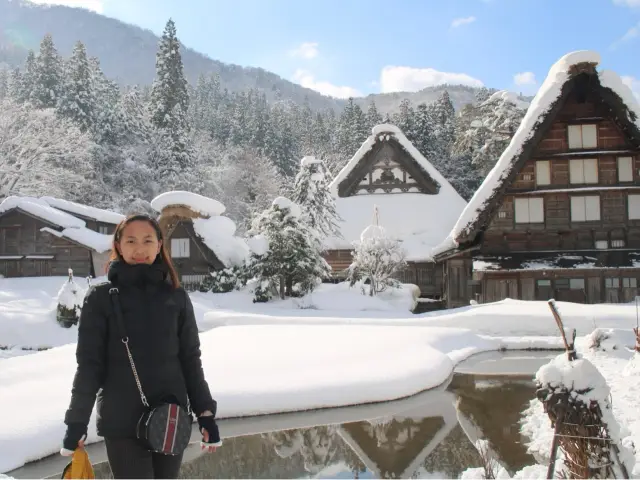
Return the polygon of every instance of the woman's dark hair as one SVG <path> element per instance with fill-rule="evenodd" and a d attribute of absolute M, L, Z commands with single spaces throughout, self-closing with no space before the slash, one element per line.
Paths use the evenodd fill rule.
<path fill-rule="evenodd" d="M 123 260 L 117 248 L 117 244 L 121 239 L 123 230 L 131 223 L 137 221 L 143 221 L 149 223 L 155 230 L 158 241 L 162 242 L 161 248 L 159 253 L 161 261 L 167 265 L 172 286 L 175 288 L 180 288 L 180 283 L 179 278 L 171 259 L 166 249 L 162 231 L 158 221 L 148 215 L 142 214 L 136 214 L 128 217 L 121 221 L 117 226 L 113 234 L 112 247 L 109 262 L 116 260 Z"/>

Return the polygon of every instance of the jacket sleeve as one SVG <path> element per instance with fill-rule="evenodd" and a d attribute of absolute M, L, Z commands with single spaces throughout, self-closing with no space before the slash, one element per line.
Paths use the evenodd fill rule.
<path fill-rule="evenodd" d="M 185 301 L 185 305 L 181 317 L 181 323 L 179 332 L 180 342 L 180 358 L 183 372 L 192 409 L 195 414 L 198 415 L 209 409 L 215 417 L 217 405 L 210 392 L 208 384 L 205 378 L 204 371 L 202 366 L 199 334 L 192 303 L 188 294 L 184 291 Z"/>
<path fill-rule="evenodd" d="M 88 425 L 98 391 L 104 381 L 106 365 L 107 323 L 108 319 L 100 305 L 97 289 L 93 288 L 85 297 L 79 321 L 78 338 L 76 352 L 77 368 L 73 382 L 71 401 L 65 416 L 65 424 L 78 423 Z"/>

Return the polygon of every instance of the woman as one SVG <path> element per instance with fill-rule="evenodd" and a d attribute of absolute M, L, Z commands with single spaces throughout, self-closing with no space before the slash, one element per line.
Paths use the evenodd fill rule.
<path fill-rule="evenodd" d="M 73 384 L 71 402 L 65 416 L 66 432 L 61 453 L 68 455 L 83 444 L 94 403 L 97 395 L 97 433 L 104 437 L 108 460 L 115 478 L 178 478 L 182 455 L 164 455 L 146 450 L 136 438 L 135 431 L 137 422 L 144 410 L 124 344 L 119 336 L 109 291 L 112 286 L 117 287 L 130 347 L 143 390 L 150 404 L 170 398 L 197 415 L 203 439 L 203 448 L 213 452 L 221 443 L 215 419 L 216 407 L 203 373 L 198 331 L 190 296 L 180 287 L 177 274 L 164 247 L 161 229 L 155 220 L 145 215 L 134 215 L 124 220 L 116 227 L 108 273 L 109 282 L 92 287 L 85 298 L 80 318 L 76 356 L 78 365 Z"/>

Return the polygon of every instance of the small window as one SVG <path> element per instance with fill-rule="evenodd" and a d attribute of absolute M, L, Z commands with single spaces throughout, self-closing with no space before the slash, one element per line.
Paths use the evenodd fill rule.
<path fill-rule="evenodd" d="M 605 278 L 605 287 L 608 288 L 619 288 L 620 286 L 620 279 L 618 278 Z"/>
<path fill-rule="evenodd" d="M 538 279 L 537 282 L 537 286 L 540 287 L 550 287 L 551 285 L 551 280 L 545 279 Z"/>
<path fill-rule="evenodd" d="M 633 182 L 633 161 L 632 157 L 620 157 L 617 159 L 618 169 L 618 182 Z"/>
<path fill-rule="evenodd" d="M 584 290 L 585 286 L 585 280 L 582 278 L 573 278 L 569 280 L 569 288 L 572 290 Z"/>
<path fill-rule="evenodd" d="M 611 243 L 611 247 L 614 248 L 623 248 L 625 245 L 625 241 L 623 240 L 612 240 Z"/>
<path fill-rule="evenodd" d="M 550 161 L 536 161 L 536 184 L 540 186 L 546 185 L 550 185 Z"/>
<path fill-rule="evenodd" d="M 640 219 L 640 195 L 628 195 L 628 216 L 629 220 L 635 220 Z"/>
<path fill-rule="evenodd" d="M 506 213 L 508 212 L 504 211 L 499 211 L 498 213 L 498 217 L 502 219 L 505 218 L 506 218 L 507 214 Z"/>
<path fill-rule="evenodd" d="M 569 161 L 570 184 L 598 184 L 598 164 L 597 159 L 578 159 Z"/>
<path fill-rule="evenodd" d="M 190 258 L 189 238 L 172 238 L 171 241 L 171 256 L 174 258 Z"/>
<path fill-rule="evenodd" d="M 98 232 L 102 234 L 109 234 L 109 228 L 108 226 L 100 225 L 98 228 Z"/>
<path fill-rule="evenodd" d="M 603 250 L 608 249 L 608 241 L 606 240 L 596 240 L 595 243 L 595 248 L 598 249 Z"/>
<path fill-rule="evenodd" d="M 596 221 L 600 220 L 600 196 L 571 196 L 571 221 L 575 222 Z"/>
<path fill-rule="evenodd" d="M 515 198 L 515 223 L 544 223 L 544 209 L 543 198 Z"/>
<path fill-rule="evenodd" d="M 637 288 L 637 279 L 635 278 L 623 278 L 623 288 Z"/>
<path fill-rule="evenodd" d="M 568 289 L 569 287 L 569 279 L 556 279 L 555 281 L 555 285 L 556 289 Z"/>
<path fill-rule="evenodd" d="M 593 123 L 588 125 L 568 125 L 568 143 L 570 149 L 576 149 L 597 148 L 597 126 Z"/>
<path fill-rule="evenodd" d="M 531 181 L 532 179 L 532 175 L 527 173 L 528 174 L 523 174 L 523 180 L 526 181 Z"/>

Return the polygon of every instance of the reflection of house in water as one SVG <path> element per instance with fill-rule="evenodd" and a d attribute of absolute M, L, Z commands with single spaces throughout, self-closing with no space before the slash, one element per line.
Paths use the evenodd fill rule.
<path fill-rule="evenodd" d="M 421 468 L 426 459 L 433 451 L 448 435 L 457 424 L 453 395 L 443 393 L 440 400 L 407 412 L 402 412 L 387 420 L 348 423 L 341 425 L 338 433 L 360 458 L 370 472 L 377 478 L 405 478 L 410 477 Z"/>
<path fill-rule="evenodd" d="M 535 464 L 535 459 L 525 451 L 524 439 L 520 432 L 519 423 L 523 411 L 528 405 L 530 400 L 535 398 L 534 388 L 529 377 L 519 379 L 511 377 L 507 380 L 489 376 L 485 378 L 475 375 L 467 375 L 457 374 L 448 389 L 457 395 L 456 407 L 459 422 L 472 444 L 481 437 L 489 441 L 490 455 L 512 474 L 525 466 Z"/>

